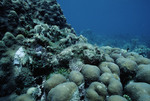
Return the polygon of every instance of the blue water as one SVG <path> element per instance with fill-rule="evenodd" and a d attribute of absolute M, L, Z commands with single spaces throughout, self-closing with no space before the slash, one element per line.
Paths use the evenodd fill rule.
<path fill-rule="evenodd" d="M 84 30 L 90 29 L 91 33 L 92 31 L 92 36 L 90 37 L 97 36 L 96 43 L 99 42 L 100 43 L 105 43 L 101 40 L 113 41 L 114 40 L 118 41 L 122 41 L 124 40 L 129 42 L 133 39 L 138 39 L 139 42 L 147 43 L 148 45 L 150 42 L 150 0 L 58 0 L 59 5 L 60 4 L 67 19 L 67 22 L 70 23 L 77 33 L 78 34 L 79 34 Z M 101 41 L 98 41 L 98 36 L 99 40 Z M 120 42 L 120 46 L 122 46 L 121 44 Z"/>

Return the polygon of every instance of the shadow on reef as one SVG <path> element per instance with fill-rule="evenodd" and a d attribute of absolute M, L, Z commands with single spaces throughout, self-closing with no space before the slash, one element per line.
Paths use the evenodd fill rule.
<path fill-rule="evenodd" d="M 59 4 L 57 4 L 56 0 L 27 0 L 23 1 L 19 0 L 2 0 L 0 3 L 0 10 L 3 10 L 2 14 L 0 14 L 0 28 L 5 29 L 0 32 L 1 41 L 0 39 L 0 101 L 61 101 L 84 101 L 131 101 L 131 99 L 134 101 L 141 101 L 141 99 L 145 101 L 149 101 L 150 96 L 149 92 L 150 88 L 150 59 L 146 58 L 141 55 L 137 53 L 118 48 L 113 48 L 108 46 L 104 46 L 100 47 L 88 43 L 86 38 L 81 35 L 76 37 L 74 30 L 66 22 L 66 20 L 60 8 Z"/>

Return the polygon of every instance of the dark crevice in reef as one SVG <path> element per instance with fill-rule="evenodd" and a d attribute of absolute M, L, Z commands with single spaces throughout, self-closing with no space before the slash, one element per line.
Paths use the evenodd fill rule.
<path fill-rule="evenodd" d="M 136 76 L 136 72 L 126 71 L 122 69 L 120 69 L 120 79 L 123 86 L 124 88 L 130 81 L 134 80 L 135 76 Z"/>
<path fill-rule="evenodd" d="M 52 73 L 52 69 L 50 69 L 45 67 L 43 68 L 38 68 L 33 70 L 33 74 L 35 77 L 37 76 L 44 75 L 48 75 L 51 71 Z"/>

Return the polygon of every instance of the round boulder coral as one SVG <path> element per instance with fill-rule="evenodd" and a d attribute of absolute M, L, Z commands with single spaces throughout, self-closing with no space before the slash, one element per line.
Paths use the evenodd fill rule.
<path fill-rule="evenodd" d="M 150 85 L 150 64 L 148 65 L 140 65 L 138 68 L 138 70 L 136 74 L 136 81 L 149 83 Z"/>
<path fill-rule="evenodd" d="M 112 58 L 107 54 L 105 54 L 104 59 L 105 57 L 105 61 L 110 62 L 114 62 L 114 59 Z"/>
<path fill-rule="evenodd" d="M 26 38 L 21 34 L 20 34 L 16 36 L 16 39 L 19 44 L 22 44 L 24 39 Z"/>
<path fill-rule="evenodd" d="M 51 89 L 48 94 L 47 100 L 50 101 L 72 101 L 70 100 L 75 101 L 72 99 L 76 99 L 76 101 L 80 100 L 79 99 L 79 96 L 78 89 L 75 83 L 73 82 L 65 82 L 67 83 L 63 83 L 58 85 L 54 88 Z"/>
<path fill-rule="evenodd" d="M 36 101 L 31 97 L 33 96 L 26 94 L 24 94 L 19 96 L 13 101 Z"/>
<path fill-rule="evenodd" d="M 11 47 L 16 41 L 15 37 L 14 36 L 14 35 L 9 32 L 6 32 L 2 40 L 3 42 L 4 40 L 5 45 L 9 47 Z"/>
<path fill-rule="evenodd" d="M 123 58 L 123 56 L 119 53 L 111 53 L 110 57 L 114 59 L 115 60 L 117 60 L 119 58 Z"/>
<path fill-rule="evenodd" d="M 111 73 L 104 73 L 99 77 L 99 81 L 105 84 L 106 85 L 108 85 L 111 78 L 113 78 L 113 74 Z"/>
<path fill-rule="evenodd" d="M 150 99 L 150 95 L 144 95 L 144 94 L 136 101 L 149 101 Z"/>
<path fill-rule="evenodd" d="M 84 76 L 85 80 L 88 81 L 97 81 L 100 75 L 100 71 L 98 67 L 93 65 L 84 65 L 81 71 Z"/>
<path fill-rule="evenodd" d="M 114 64 L 116 63 L 108 62 L 102 62 L 99 66 L 100 70 L 104 73 L 105 72 L 111 73 L 109 72 L 113 73 L 117 73 L 115 74 L 120 75 L 120 71 L 118 65 Z"/>
<path fill-rule="evenodd" d="M 121 69 L 125 71 L 132 71 L 130 72 L 135 71 L 136 71 L 137 67 L 137 66 L 136 62 L 130 59 L 124 58 L 118 58 L 116 61 L 116 62 L 120 68 Z"/>
<path fill-rule="evenodd" d="M 125 86 L 125 92 L 130 96 L 133 101 L 149 101 L 149 99 L 147 100 L 145 99 L 150 98 L 150 85 L 146 83 L 138 82 L 130 82 L 129 84 Z M 139 100 L 143 98 L 144 98 L 143 100 Z"/>
<path fill-rule="evenodd" d="M 97 82 L 93 82 L 86 91 L 86 99 L 89 101 L 104 101 L 107 94 L 107 89 L 105 85 L 101 83 Z"/>
<path fill-rule="evenodd" d="M 83 75 L 78 71 L 72 71 L 69 75 L 69 79 L 70 81 L 75 83 L 75 84 L 79 86 L 80 85 L 83 83 L 84 79 Z"/>
<path fill-rule="evenodd" d="M 59 74 L 54 74 L 44 83 L 44 87 L 46 91 L 46 92 L 50 91 L 50 90 L 59 84 L 66 82 L 66 79 L 63 75 Z"/>
<path fill-rule="evenodd" d="M 108 86 L 108 91 L 110 95 L 122 95 L 123 88 L 121 82 L 120 81 L 113 78 L 112 79 L 111 77 L 110 82 Z"/>
<path fill-rule="evenodd" d="M 146 58 L 142 56 L 140 56 L 137 58 L 136 59 L 137 64 L 150 64 L 150 59 Z"/>
<path fill-rule="evenodd" d="M 128 100 L 123 97 L 118 95 L 113 95 L 111 96 L 106 100 L 109 101 L 126 101 Z"/>

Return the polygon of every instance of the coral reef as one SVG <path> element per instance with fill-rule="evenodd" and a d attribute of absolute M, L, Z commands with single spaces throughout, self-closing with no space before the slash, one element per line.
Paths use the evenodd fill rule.
<path fill-rule="evenodd" d="M 149 79 L 150 75 L 150 65 L 146 65 L 142 64 L 144 65 L 139 65 L 136 75 L 136 81 L 141 82 L 145 82 L 150 84 L 150 77 Z"/>
<path fill-rule="evenodd" d="M 95 82 L 91 83 L 91 84 L 86 91 L 86 100 L 89 101 L 104 101 L 106 97 L 107 93 L 107 89 L 105 85 L 99 82 Z"/>
<path fill-rule="evenodd" d="M 118 95 L 114 95 L 110 96 L 107 100 L 108 101 L 128 101 L 128 100 Z"/>
<path fill-rule="evenodd" d="M 34 0 L 1 0 L 0 3 L 0 7 L 1 11 L 0 16 L 0 39 L 2 38 L 4 33 L 9 32 L 13 33 L 15 36 L 19 34 L 26 34 L 26 31 L 28 31 L 35 27 L 37 25 L 46 23 L 47 24 L 50 26 L 51 25 L 56 25 L 60 27 L 61 28 L 68 28 L 72 30 L 73 31 L 70 26 L 70 25 L 67 24 L 66 19 L 64 16 L 59 4 L 55 1 L 57 0 L 40 0 L 42 1 Z M 10 27 L 7 27 L 8 26 Z"/>
<path fill-rule="evenodd" d="M 65 82 L 67 83 L 62 83 L 62 84 L 55 86 L 57 87 L 52 88 L 48 94 L 47 100 L 50 101 L 61 101 L 59 100 L 64 101 L 78 101 L 79 99 L 78 89 L 75 83 L 73 82 Z"/>
<path fill-rule="evenodd" d="M 150 91 L 150 85 L 146 83 L 138 82 L 130 82 L 129 84 L 125 86 L 125 90 L 127 94 L 128 93 L 130 97 L 134 100 L 139 101 L 149 101 L 150 96 L 149 91 L 150 93 L 149 89 Z"/>
<path fill-rule="evenodd" d="M 45 91 L 48 92 L 53 88 L 59 84 L 63 83 L 67 81 L 65 77 L 63 75 L 59 74 L 53 74 L 44 84 Z"/>
<path fill-rule="evenodd" d="M 133 51 L 140 54 L 141 55 L 145 57 L 150 58 L 150 47 L 149 43 L 150 41 L 147 37 L 147 34 L 145 37 L 141 37 L 141 35 L 134 35 L 134 33 L 115 33 L 111 35 L 104 33 L 106 34 L 100 33 L 102 34 L 94 32 L 90 29 L 85 29 L 81 31 L 80 30 L 79 35 L 83 35 L 87 38 L 89 43 L 98 45 L 99 46 L 105 46 L 118 47 L 126 50 L 131 52 L 132 51 Z"/>
<path fill-rule="evenodd" d="M 79 86 L 84 82 L 84 78 L 82 74 L 78 71 L 72 71 L 69 75 L 69 81 L 73 82 L 78 86 Z"/>
<path fill-rule="evenodd" d="M 100 47 L 88 43 L 86 38 L 82 36 L 77 36 L 72 28 L 67 23 L 59 4 L 54 0 L 8 0 L 0 0 L 0 9 L 2 12 L 0 15 L 0 74 L 0 100 L 5 101 L 74 101 L 132 101 L 149 101 L 150 95 L 149 96 L 150 82 L 150 59 L 147 58 L 137 53 L 118 48 L 113 48 L 109 46 L 104 46 Z"/>

